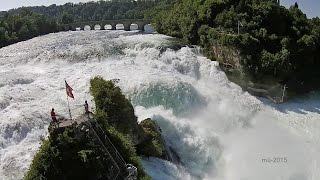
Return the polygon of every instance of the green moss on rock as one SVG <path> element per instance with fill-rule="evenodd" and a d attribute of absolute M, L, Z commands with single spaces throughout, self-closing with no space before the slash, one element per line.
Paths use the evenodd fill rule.
<path fill-rule="evenodd" d="M 132 140 L 134 144 L 139 144 L 144 138 L 143 132 L 137 121 L 137 118 L 134 113 L 134 109 L 132 105 L 128 99 L 123 95 L 120 88 L 116 86 L 112 81 L 107 81 L 100 77 L 96 77 L 90 80 L 91 85 L 90 91 L 94 99 L 96 107 L 96 111 L 100 114 L 105 114 L 106 116 L 107 123 L 111 125 L 117 129 L 120 132 L 128 136 Z"/>
<path fill-rule="evenodd" d="M 147 137 L 145 141 L 137 146 L 137 150 L 138 154 L 143 155 L 148 157 L 151 156 L 161 158 L 165 158 L 166 154 L 165 145 L 160 132 L 158 131 L 160 130 L 158 126 L 155 121 L 154 121 L 149 118 L 145 120 L 143 120 L 140 124 L 140 125 L 143 129 L 146 136 Z"/>

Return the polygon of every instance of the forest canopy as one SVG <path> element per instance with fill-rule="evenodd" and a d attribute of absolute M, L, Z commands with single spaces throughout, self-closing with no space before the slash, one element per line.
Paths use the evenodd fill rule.
<path fill-rule="evenodd" d="M 246 72 L 256 79 L 260 79 L 268 77 L 274 78 L 283 84 L 287 84 L 291 90 L 296 91 L 310 90 L 320 87 L 319 79 L 320 75 L 320 18 L 308 19 L 306 15 L 300 10 L 297 3 L 288 9 L 278 4 L 278 0 L 179 0 L 172 8 L 158 13 L 154 20 L 153 24 L 158 32 L 183 39 L 187 43 L 200 45 L 212 53 L 212 47 L 216 44 L 226 46 L 233 47 L 240 50 L 241 60 L 241 64 Z M 238 24 L 241 24 L 240 28 L 238 33 Z"/>

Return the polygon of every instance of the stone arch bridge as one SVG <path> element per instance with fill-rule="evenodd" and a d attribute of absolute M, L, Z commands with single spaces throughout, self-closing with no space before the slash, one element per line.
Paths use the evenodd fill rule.
<path fill-rule="evenodd" d="M 145 30 L 145 25 L 151 24 L 150 23 L 151 21 L 150 20 L 138 19 L 121 19 L 117 20 L 108 20 L 96 21 L 78 22 L 67 24 L 66 24 L 63 26 L 64 30 L 84 30 L 86 26 L 90 26 L 90 29 L 95 29 L 95 27 L 100 27 L 97 29 L 104 30 L 116 30 L 117 25 L 123 25 L 123 29 L 127 31 L 129 31 L 131 26 L 132 25 L 136 24 L 138 26 L 137 29 L 143 31 Z"/>

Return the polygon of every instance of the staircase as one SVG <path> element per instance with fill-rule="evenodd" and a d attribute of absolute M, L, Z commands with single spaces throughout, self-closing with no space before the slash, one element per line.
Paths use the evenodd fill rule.
<path fill-rule="evenodd" d="M 121 179 L 121 180 L 125 179 L 128 175 L 126 164 L 126 163 L 121 155 L 117 150 L 108 137 L 104 131 L 101 127 L 96 121 L 92 120 L 90 120 L 89 122 L 88 120 L 89 126 L 94 132 L 101 143 L 102 143 L 103 147 L 108 153 L 111 157 L 115 163 L 119 172 L 118 177 L 114 176 L 114 179 Z"/>
<path fill-rule="evenodd" d="M 108 169 L 106 171 L 107 177 L 104 177 L 104 179 L 111 180 L 135 180 L 137 177 L 131 174 L 129 178 L 128 166 L 123 158 L 111 141 L 105 132 L 95 119 L 93 117 L 91 113 L 87 115 L 83 115 L 75 119 L 71 120 L 67 120 L 62 122 L 55 128 L 63 132 L 66 127 L 71 126 L 75 124 L 78 126 L 80 131 L 87 133 L 87 135 L 93 138 L 96 143 L 101 145 L 101 147 L 105 152 L 108 159 L 104 160 L 107 164 Z M 130 166 L 136 169 L 133 165 Z"/>

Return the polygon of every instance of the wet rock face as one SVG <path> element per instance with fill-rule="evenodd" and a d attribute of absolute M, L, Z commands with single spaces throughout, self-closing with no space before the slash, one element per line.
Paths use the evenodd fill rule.
<path fill-rule="evenodd" d="M 151 157 L 156 157 L 171 161 L 171 159 L 168 151 L 167 150 L 169 149 L 166 145 L 161 133 L 161 129 L 157 124 L 156 122 L 149 118 L 144 120 L 139 124 L 142 127 L 145 138 L 146 137 L 144 141 L 141 143 L 137 145 L 137 150 L 138 154 L 143 155 L 148 157 L 153 156 Z"/>
<path fill-rule="evenodd" d="M 241 60 L 240 51 L 233 48 L 220 45 L 216 45 L 218 44 L 212 46 L 212 52 L 211 52 L 213 55 L 221 64 L 223 66 L 226 68 L 228 68 L 240 70 L 242 69 L 240 62 Z"/>
<path fill-rule="evenodd" d="M 214 58 L 218 61 L 220 66 L 222 70 L 224 70 L 229 80 L 239 85 L 244 90 L 255 96 L 268 98 L 275 103 L 281 103 L 289 98 L 287 93 L 283 92 L 284 85 L 281 84 L 276 78 L 268 77 L 261 78 L 257 79 L 248 73 L 245 69 L 243 65 L 241 65 L 241 61 L 243 61 L 241 56 L 240 51 L 235 48 L 229 47 L 222 45 L 214 44 L 216 45 L 212 45 L 211 52 Z"/>

